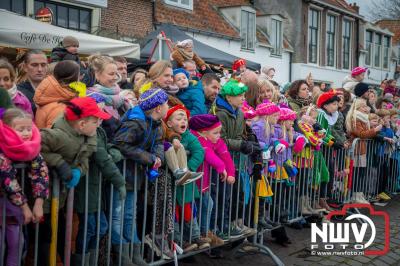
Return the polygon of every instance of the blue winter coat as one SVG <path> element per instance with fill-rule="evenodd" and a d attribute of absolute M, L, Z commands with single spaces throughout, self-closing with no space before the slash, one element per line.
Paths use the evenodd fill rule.
<path fill-rule="evenodd" d="M 189 87 L 185 89 L 180 89 L 179 91 L 176 95 L 177 98 L 182 101 L 186 108 L 190 111 L 191 115 L 206 114 L 207 114 L 207 109 L 205 103 L 205 99 L 203 90 L 201 82 L 197 80 L 191 80 L 190 83 Z"/>

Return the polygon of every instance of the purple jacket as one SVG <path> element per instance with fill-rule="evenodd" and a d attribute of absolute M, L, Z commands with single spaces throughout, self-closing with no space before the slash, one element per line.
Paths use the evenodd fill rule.
<path fill-rule="evenodd" d="M 264 120 L 261 119 L 257 121 L 253 123 L 252 123 L 251 127 L 253 131 L 256 136 L 262 150 L 266 150 L 267 149 L 271 146 L 273 145 L 274 141 L 278 140 L 279 136 L 276 130 L 274 130 L 274 134 L 271 134 L 267 137 L 265 134 L 265 124 Z M 279 125 L 274 125 L 275 128 L 278 127 L 280 128 Z"/>
<path fill-rule="evenodd" d="M 12 101 L 15 106 L 15 107 L 19 108 L 32 115 L 33 115 L 32 107 L 30 102 L 29 100 L 22 92 L 18 91 L 17 91 L 16 95 L 12 98 Z"/>

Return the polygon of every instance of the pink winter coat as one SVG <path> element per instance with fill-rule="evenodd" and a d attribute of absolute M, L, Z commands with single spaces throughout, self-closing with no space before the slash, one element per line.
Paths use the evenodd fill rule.
<path fill-rule="evenodd" d="M 12 101 L 15 107 L 19 108 L 32 115 L 33 115 L 32 107 L 30 102 L 29 100 L 22 92 L 18 91 L 17 91 L 14 97 L 12 97 Z"/>
<path fill-rule="evenodd" d="M 205 153 L 204 160 L 203 164 L 199 166 L 198 172 L 204 172 L 203 181 L 203 187 L 201 179 L 197 181 L 197 185 L 200 190 L 202 186 L 202 193 L 208 191 L 210 186 L 210 167 L 214 168 L 219 175 L 226 169 L 227 176 L 231 176 L 235 177 L 235 166 L 227 147 L 223 139 L 219 139 L 215 144 L 199 134 L 197 131 L 192 130 L 191 133 L 195 135 L 204 149 Z"/>

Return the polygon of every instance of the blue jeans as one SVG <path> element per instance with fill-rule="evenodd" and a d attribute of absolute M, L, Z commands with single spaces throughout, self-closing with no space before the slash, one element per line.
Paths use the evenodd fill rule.
<path fill-rule="evenodd" d="M 230 224 L 229 209 L 230 211 L 230 198 L 232 186 L 218 180 L 219 184 L 219 191 L 217 191 L 217 184 L 213 184 L 210 186 L 211 192 L 210 192 L 213 202 L 217 202 L 216 201 L 218 197 L 218 205 L 216 208 L 212 208 L 210 225 L 210 229 L 212 230 L 216 229 L 217 232 L 225 233 L 227 234 L 229 230 Z M 215 218 L 216 220 L 217 224 L 215 224 Z M 223 214 L 223 219 L 221 218 Z M 225 199 L 224 197 L 225 194 Z"/>
<path fill-rule="evenodd" d="M 202 199 L 201 209 L 199 212 L 201 215 L 201 219 L 199 215 L 200 225 L 200 231 L 202 235 L 207 235 L 207 233 L 210 229 L 214 229 L 210 227 L 210 221 L 214 203 L 209 191 L 208 191 L 204 193 L 203 192 L 201 201 Z M 200 208 L 200 200 L 197 200 L 197 207 Z"/>
<path fill-rule="evenodd" d="M 86 242 L 85 249 L 85 253 L 88 253 L 88 250 L 97 248 L 96 247 L 97 221 L 98 213 L 97 212 L 93 213 L 88 213 L 87 221 Z M 76 254 L 82 254 L 84 241 L 84 236 L 85 216 L 82 212 L 78 214 L 79 222 L 79 227 L 77 236 L 76 241 Z M 107 218 L 102 210 L 100 213 L 100 221 L 99 240 L 106 234 L 108 227 Z"/>
<path fill-rule="evenodd" d="M 132 191 L 127 191 L 126 200 L 125 198 L 123 229 L 122 237 L 121 236 L 121 228 L 122 224 L 121 222 L 122 206 L 122 202 L 118 190 L 114 188 L 113 196 L 112 209 L 112 224 L 111 228 L 112 232 L 111 236 L 112 244 L 116 245 L 120 244 L 121 238 L 122 240 L 122 244 L 132 243 L 139 244 L 140 241 L 137 235 L 136 224 L 136 211 L 134 211 L 134 206 L 136 206 L 135 197 L 135 193 Z"/>

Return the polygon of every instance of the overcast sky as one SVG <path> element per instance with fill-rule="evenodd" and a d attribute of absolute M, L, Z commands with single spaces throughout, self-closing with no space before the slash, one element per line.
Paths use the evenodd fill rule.
<path fill-rule="evenodd" d="M 372 2 L 374 2 L 374 0 L 345 0 L 349 3 L 357 3 L 358 6 L 360 6 L 360 14 L 366 17 L 366 19 L 371 20 L 371 19 L 368 14 L 369 10 L 369 6 L 370 7 Z"/>

